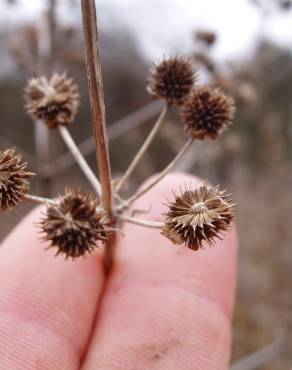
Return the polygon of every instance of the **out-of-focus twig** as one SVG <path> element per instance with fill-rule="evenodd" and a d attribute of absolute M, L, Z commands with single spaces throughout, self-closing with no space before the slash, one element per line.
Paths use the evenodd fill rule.
<path fill-rule="evenodd" d="M 116 192 L 118 193 L 124 184 L 125 183 L 141 161 L 147 150 L 153 141 L 163 123 L 165 117 L 168 110 L 168 106 L 166 105 L 165 105 L 162 110 L 155 124 L 146 139 L 136 155 L 125 172 L 124 174 L 119 181 L 115 189 Z"/>
<path fill-rule="evenodd" d="M 289 145 L 288 147 L 290 159 L 292 159 L 292 103 L 290 103 L 289 112 L 289 118 L 290 124 L 288 128 L 288 137 Z"/>
<path fill-rule="evenodd" d="M 123 118 L 117 121 L 108 127 L 108 131 L 109 141 L 114 140 L 129 132 L 135 128 L 146 122 L 155 116 L 161 111 L 162 105 L 162 101 L 155 101 L 148 104 L 142 108 Z M 71 153 L 66 153 L 62 156 L 61 156 L 52 163 L 52 165 L 45 168 L 45 172 L 49 172 L 55 175 L 67 169 L 75 163 Z M 95 140 L 92 136 L 78 146 L 80 151 L 83 155 L 85 157 L 92 153 L 95 149 Z"/>
<path fill-rule="evenodd" d="M 162 222 L 153 221 L 149 220 L 144 220 L 133 218 L 133 217 L 122 214 L 117 216 L 119 219 L 125 222 L 127 222 L 140 226 L 142 226 L 155 229 L 161 229 L 164 227 L 164 223 Z"/>
<path fill-rule="evenodd" d="M 197 148 L 196 146 L 193 146 L 187 154 L 176 164 L 175 169 L 180 172 L 184 172 L 189 173 L 192 168 L 196 160 L 196 156 Z"/>
<path fill-rule="evenodd" d="M 53 44 L 53 34 L 55 34 L 55 28 L 56 24 L 55 19 L 55 14 L 56 0 L 49 0 L 48 4 L 48 8 L 41 21 L 38 28 L 38 70 L 39 74 L 47 74 L 52 60 Z M 52 176 L 49 172 L 45 172 L 45 168 L 50 165 L 51 159 L 51 133 L 43 123 L 36 121 L 35 124 L 35 146 L 38 165 L 37 164 L 38 170 L 37 170 L 40 181 L 40 191 L 42 195 L 49 196 L 51 195 Z"/>
<path fill-rule="evenodd" d="M 127 133 L 144 123 L 155 116 L 161 111 L 163 104 L 161 101 L 155 101 L 146 105 L 142 108 L 123 118 L 117 121 L 109 127 L 109 139 L 110 141 L 114 140 Z"/>
<path fill-rule="evenodd" d="M 270 344 L 251 354 L 246 356 L 231 366 L 230 370 L 256 370 L 265 366 L 270 362 L 279 356 L 282 351 L 284 351 L 285 346 L 284 343 L 284 336 L 283 334 L 279 336 Z"/>

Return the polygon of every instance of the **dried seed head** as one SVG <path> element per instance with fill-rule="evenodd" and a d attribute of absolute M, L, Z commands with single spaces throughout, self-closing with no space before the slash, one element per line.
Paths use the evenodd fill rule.
<path fill-rule="evenodd" d="M 50 80 L 43 76 L 30 79 L 25 89 L 25 106 L 28 113 L 32 118 L 42 120 L 48 128 L 55 128 L 61 125 L 67 126 L 72 123 L 76 115 L 79 104 L 79 95 L 77 86 L 71 78 L 67 78 L 66 74 L 59 75 L 55 73 Z"/>
<path fill-rule="evenodd" d="M 34 175 L 32 172 L 26 171 L 27 163 L 22 161 L 22 158 L 20 154 L 16 154 L 14 148 L 12 148 L 4 151 L 0 151 L 0 212 L 6 211 L 14 207 L 23 200 L 24 195 L 28 192 L 29 188 L 29 183 L 28 179 Z"/>
<path fill-rule="evenodd" d="M 51 247 L 58 247 L 57 255 L 62 253 L 67 257 L 75 258 L 84 255 L 93 251 L 96 246 L 97 241 L 104 241 L 107 237 L 107 233 L 105 229 L 103 220 L 104 216 L 104 212 L 97 209 L 99 201 L 90 194 L 86 194 L 78 190 L 66 190 L 65 195 L 54 205 L 48 206 L 46 214 L 41 223 L 42 230 L 45 234 L 44 239 L 51 242 Z"/>
<path fill-rule="evenodd" d="M 216 88 L 215 89 L 205 86 L 201 86 L 194 89 L 182 106 L 181 111 L 181 117 L 184 124 L 186 132 L 195 139 L 205 140 L 206 139 L 216 139 L 223 129 L 230 124 L 234 116 L 235 108 L 233 99 L 224 95 L 220 89 Z"/>
<path fill-rule="evenodd" d="M 197 79 L 197 77 L 193 66 L 189 58 L 181 57 L 174 57 L 164 60 L 160 63 L 153 66 L 150 71 L 150 75 L 148 79 L 148 85 L 147 89 L 150 94 L 156 98 L 164 98 L 169 105 L 174 103 L 181 104 L 187 95 L 188 95 Z"/>
<path fill-rule="evenodd" d="M 196 250 L 202 247 L 202 243 L 204 240 L 210 245 L 214 244 L 214 238 L 220 238 L 221 234 L 229 229 L 231 221 L 234 219 L 234 206 L 230 202 L 224 191 L 220 191 L 218 187 L 213 188 L 206 183 L 195 190 L 187 190 L 179 196 L 175 196 L 175 201 L 168 205 L 169 209 L 165 216 L 165 225 L 161 233 L 176 244 L 184 244 L 191 249 Z"/>

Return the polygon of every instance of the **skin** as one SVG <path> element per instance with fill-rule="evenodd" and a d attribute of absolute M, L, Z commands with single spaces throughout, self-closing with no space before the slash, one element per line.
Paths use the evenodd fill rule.
<path fill-rule="evenodd" d="M 118 237 L 115 266 L 106 282 L 103 273 L 101 254 L 97 253 L 85 259 L 66 261 L 61 257 L 54 258 L 54 249 L 46 251 L 33 225 L 39 218 L 41 208 L 37 208 L 19 224 L 3 243 L 0 250 L 0 370 L 76 370 L 218 370 L 228 369 L 230 354 L 231 328 L 236 274 L 237 242 L 236 234 L 233 228 L 214 248 L 206 247 L 204 251 L 195 252 L 182 246 L 175 246 L 156 230 L 125 224 L 123 231 L 125 235 Z M 151 212 L 140 217 L 159 221 L 165 208 L 161 203 L 172 198 L 171 189 L 177 189 L 186 182 L 196 186 L 198 180 L 190 176 L 176 174 L 170 175 L 135 204 L 133 208 L 146 209 L 152 204 Z"/>

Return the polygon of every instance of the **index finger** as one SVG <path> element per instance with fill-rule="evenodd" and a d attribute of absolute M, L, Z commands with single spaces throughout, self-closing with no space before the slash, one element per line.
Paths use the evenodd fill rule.
<path fill-rule="evenodd" d="M 45 250 L 46 245 L 40 241 L 38 230 L 33 226 L 40 219 L 40 208 L 37 208 L 18 225 L 2 244 L 0 250 L 0 368 L 5 370 L 20 369 L 50 370 L 55 369 L 78 369 L 86 348 L 94 319 L 97 302 L 104 282 L 101 264 L 98 256 L 91 256 L 84 260 L 66 261 L 60 256 L 55 259 L 53 250 Z"/>

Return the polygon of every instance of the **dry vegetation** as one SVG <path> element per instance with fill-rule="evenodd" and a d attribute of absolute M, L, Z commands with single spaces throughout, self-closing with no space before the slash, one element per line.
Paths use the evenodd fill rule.
<path fill-rule="evenodd" d="M 220 143 L 200 145 L 179 165 L 179 169 L 187 170 L 201 177 L 208 177 L 213 183 L 220 182 L 231 190 L 237 202 L 237 222 L 241 247 L 240 251 L 237 301 L 234 325 L 233 361 L 237 360 L 271 342 L 284 330 L 287 342 L 292 341 L 292 296 L 291 292 L 292 266 L 291 242 L 292 238 L 292 219 L 290 214 L 292 207 L 291 189 L 292 185 L 292 98 L 291 94 L 292 74 L 292 59 L 290 53 L 264 41 L 260 44 L 252 61 L 229 66 L 219 73 L 216 68 L 209 68 L 210 78 L 219 83 L 237 97 L 238 112 L 236 118 L 236 125 L 232 131 L 225 134 Z M 145 92 L 145 79 L 148 67 L 137 51 L 129 35 L 118 35 L 102 34 L 104 84 L 106 103 L 112 108 L 107 112 L 110 123 L 149 103 L 149 98 Z M 22 90 L 29 73 L 23 68 L 25 63 L 19 56 L 20 35 L 27 35 L 27 55 L 33 46 L 35 31 L 32 25 L 24 25 L 24 30 L 16 29 L 13 35 L 2 32 L 0 49 L 2 54 L 8 45 L 14 56 L 15 69 L 11 75 L 3 76 L 0 82 L 1 130 L 0 144 L 2 148 L 11 142 L 28 152 L 24 156 L 33 166 L 34 149 L 32 127 L 22 108 Z M 64 67 L 75 76 L 80 88 L 81 106 L 77 122 L 87 122 L 89 118 L 89 104 L 87 96 L 80 33 L 78 29 L 60 29 L 54 52 L 58 64 L 55 69 L 63 71 Z M 162 129 L 158 139 L 137 172 L 129 188 L 159 169 L 171 158 L 183 139 L 173 121 L 177 118 L 174 112 L 169 119 L 169 130 Z M 128 159 L 120 155 L 127 150 L 130 158 L 135 152 L 149 128 L 148 119 L 144 124 L 111 142 L 111 156 L 114 173 L 118 176 L 128 164 Z M 81 174 L 76 177 L 77 167 L 72 166 L 56 177 L 50 192 L 55 196 L 67 183 L 88 188 Z M 0 216 L 1 223 L 0 238 L 2 240 L 31 206 L 24 204 L 14 211 Z M 288 369 L 292 361 L 291 349 L 282 352 L 277 359 L 259 369 L 265 370 Z M 82 130 L 74 123 L 72 132 L 78 143 L 84 140 L 90 135 L 90 126 L 85 124 Z M 61 143 L 55 139 L 53 159 L 60 157 L 65 151 Z M 194 53 L 198 61 L 199 46 L 194 42 Z M 37 190 L 39 185 L 37 177 L 33 182 L 33 190 Z M 168 144 L 170 140 L 176 137 L 175 146 Z M 94 153 L 88 156 L 89 162 L 94 161 Z M 206 57 L 203 62 L 202 68 L 206 68 Z"/>

